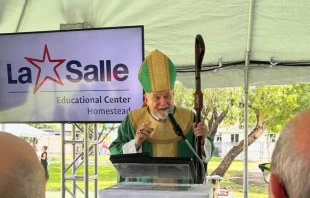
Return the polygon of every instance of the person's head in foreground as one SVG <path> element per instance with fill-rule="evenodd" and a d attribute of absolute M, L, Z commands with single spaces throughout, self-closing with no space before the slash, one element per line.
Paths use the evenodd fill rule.
<path fill-rule="evenodd" d="M 45 198 L 45 182 L 46 184 L 45 174 L 42 166 L 37 157 L 36 153 L 32 147 L 25 141 L 11 134 L 4 132 L 0 132 L 0 196 L 2 198 Z"/>
<path fill-rule="evenodd" d="M 269 197 L 274 198 L 310 198 L 310 109 L 307 109 L 293 118 L 283 129 L 277 142 L 272 156 L 271 167 L 271 171 L 269 183 Z"/>
<path fill-rule="evenodd" d="M 153 116 L 160 119 L 166 119 L 165 111 L 168 109 L 172 109 L 174 104 L 173 99 L 174 93 L 173 91 L 176 79 L 177 72 L 174 65 L 170 59 L 164 54 L 158 50 L 155 50 L 148 55 L 145 60 L 142 64 L 139 71 L 139 80 L 144 89 L 145 93 L 145 103 L 149 108 Z"/>

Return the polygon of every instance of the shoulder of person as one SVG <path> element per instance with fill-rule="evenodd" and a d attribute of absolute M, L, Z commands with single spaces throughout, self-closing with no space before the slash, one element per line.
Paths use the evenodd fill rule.
<path fill-rule="evenodd" d="M 141 108 L 130 111 L 129 114 L 130 115 L 142 112 L 147 111 L 147 107 L 141 107 Z"/>
<path fill-rule="evenodd" d="M 143 118 L 149 114 L 147 108 L 148 107 L 141 107 L 143 108 L 136 109 L 132 111 L 128 114 L 128 119 L 131 123 L 135 123 L 139 121 L 139 120 Z"/>

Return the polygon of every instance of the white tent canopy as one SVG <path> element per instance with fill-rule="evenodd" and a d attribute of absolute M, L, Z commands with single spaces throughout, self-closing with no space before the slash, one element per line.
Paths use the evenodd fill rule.
<path fill-rule="evenodd" d="M 211 70 L 202 74 L 202 88 L 215 87 L 244 86 L 244 65 L 246 53 L 247 37 L 252 41 L 251 54 L 250 81 L 250 85 L 282 84 L 297 83 L 308 83 L 310 78 L 309 56 L 310 48 L 310 13 L 308 9 L 310 5 L 310 1 L 302 0 L 276 0 L 272 1 L 266 0 L 254 1 L 253 31 L 248 35 L 249 0 L 220 1 L 214 0 L 205 1 L 201 0 L 197 1 L 135 0 L 93 0 L 89 1 L 83 0 L 0 0 L 0 33 L 59 30 L 61 24 L 85 22 L 92 27 L 109 27 L 139 25 L 144 25 L 145 31 L 145 55 L 156 48 L 168 55 L 178 68 L 178 77 L 187 87 L 194 87 L 194 49 L 195 37 L 198 33 L 203 36 L 206 48 L 203 64 L 203 70 Z M 223 69 L 214 72 L 219 65 L 219 59 L 222 60 Z M 271 56 L 277 65 L 269 68 Z M 232 66 L 226 66 L 231 62 Z"/>
<path fill-rule="evenodd" d="M 43 136 L 47 134 L 43 131 L 33 127 L 27 124 L 0 124 L 0 132 L 5 132 L 10 133 L 16 136 L 21 137 L 36 137 L 38 138 Z"/>

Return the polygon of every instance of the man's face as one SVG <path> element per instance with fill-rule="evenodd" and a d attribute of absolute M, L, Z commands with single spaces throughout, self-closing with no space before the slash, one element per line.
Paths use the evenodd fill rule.
<path fill-rule="evenodd" d="M 161 119 L 166 119 L 165 111 L 168 109 L 172 109 L 173 107 L 173 103 L 174 97 L 173 99 L 174 94 L 172 90 L 170 91 L 164 91 L 160 92 L 148 93 L 145 94 L 146 102 L 152 114 L 157 117 Z"/>

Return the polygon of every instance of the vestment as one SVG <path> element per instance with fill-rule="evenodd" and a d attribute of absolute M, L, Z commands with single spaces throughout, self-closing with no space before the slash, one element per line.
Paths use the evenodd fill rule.
<path fill-rule="evenodd" d="M 111 144 L 109 148 L 111 154 L 122 154 L 140 152 L 135 150 L 134 145 L 134 141 L 137 129 L 142 123 L 147 121 L 151 121 L 150 127 L 155 129 L 149 136 L 146 141 L 142 142 L 142 152 L 149 152 L 151 156 L 156 157 L 190 157 L 194 159 L 194 155 L 183 140 L 178 136 L 175 133 L 169 121 L 162 122 L 158 121 L 153 117 L 149 111 L 148 107 L 144 107 L 139 109 L 131 111 L 126 117 L 122 123 L 118 130 L 118 137 Z M 174 107 L 174 116 L 176 120 L 180 126 L 184 134 L 189 142 L 194 149 L 195 147 L 195 138 L 193 132 L 192 124 L 195 119 L 194 113 L 187 109 L 179 107 Z M 213 144 L 213 140 L 209 138 L 205 140 L 211 143 L 211 149 L 207 149 L 208 155 L 212 156 Z M 142 179 L 137 179 L 139 181 L 148 182 Z"/>

